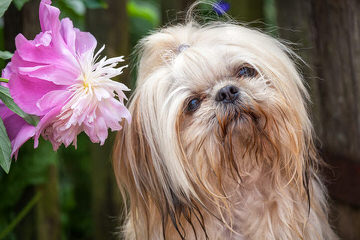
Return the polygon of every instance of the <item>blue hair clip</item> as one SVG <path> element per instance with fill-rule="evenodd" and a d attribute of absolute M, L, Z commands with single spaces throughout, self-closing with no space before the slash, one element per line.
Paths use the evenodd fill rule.
<path fill-rule="evenodd" d="M 227 12 L 230 8 L 230 4 L 227 2 L 222 0 L 220 1 L 219 1 L 215 4 L 214 4 L 213 8 L 215 12 L 219 15 L 222 15 Z"/>
<path fill-rule="evenodd" d="M 178 52 L 180 53 L 186 49 L 190 47 L 190 45 L 185 44 L 181 44 L 178 48 Z"/>

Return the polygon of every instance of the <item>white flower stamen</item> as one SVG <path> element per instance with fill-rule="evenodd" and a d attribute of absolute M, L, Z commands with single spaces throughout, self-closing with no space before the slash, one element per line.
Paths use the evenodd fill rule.
<path fill-rule="evenodd" d="M 107 128 L 109 127 L 113 130 L 121 130 L 120 122 L 123 117 L 124 111 L 127 111 L 122 100 L 127 98 L 122 91 L 126 91 L 130 90 L 123 84 L 110 79 L 121 74 L 127 65 L 115 68 L 119 63 L 124 61 L 123 57 L 108 58 L 104 57 L 98 61 L 100 53 L 104 50 L 104 46 L 94 55 L 91 50 L 83 54 L 79 57 L 78 61 L 81 71 L 81 73 L 74 84 L 70 85 L 67 89 L 71 94 L 66 103 L 62 108 L 60 113 L 57 117 L 57 123 L 53 123 L 52 135 L 59 144 L 64 143 L 67 147 L 73 138 L 73 143 L 76 147 L 76 137 L 81 131 L 85 131 L 93 142 L 99 142 L 103 144 L 107 136 Z M 120 113 L 114 112 L 110 114 L 105 108 L 118 111 Z M 103 116 L 104 112 L 108 115 Z"/>

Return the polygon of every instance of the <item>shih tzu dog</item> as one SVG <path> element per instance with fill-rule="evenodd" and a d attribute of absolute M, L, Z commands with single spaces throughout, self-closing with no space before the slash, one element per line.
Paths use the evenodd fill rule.
<path fill-rule="evenodd" d="M 215 23 L 200 25 L 194 22 L 162 29 L 142 40 L 138 72 L 137 87 L 131 99 L 129 106 L 133 119 L 131 124 L 125 124 L 123 131 L 119 133 L 114 152 L 114 168 L 120 188 L 127 202 L 127 217 L 123 232 L 126 240 L 167 239 L 235 239 L 250 240 L 337 239 L 328 222 L 326 192 L 318 172 L 320 162 L 313 143 L 313 129 L 305 106 L 309 97 L 301 77 L 291 59 L 296 56 L 284 45 L 277 40 L 261 32 L 231 23 Z"/>

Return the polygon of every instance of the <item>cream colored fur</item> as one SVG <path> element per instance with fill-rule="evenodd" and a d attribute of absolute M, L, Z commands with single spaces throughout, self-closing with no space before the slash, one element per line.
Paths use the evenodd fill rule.
<path fill-rule="evenodd" d="M 254 240 L 263 239 L 281 240 L 296 239 L 337 239 L 328 222 L 326 192 L 318 172 L 320 161 L 313 144 L 313 130 L 306 108 L 308 94 L 301 78 L 291 58 L 296 57 L 286 46 L 268 35 L 236 24 L 226 23 L 213 23 L 203 26 L 191 21 L 187 24 L 164 28 L 142 40 L 141 46 L 137 85 L 129 105 L 133 118 L 132 125 L 125 124 L 123 131 L 119 133 L 114 153 L 114 168 L 121 191 L 128 204 L 127 220 L 122 232 L 127 240 L 162 239 L 232 239 Z M 240 88 L 240 96 L 236 103 L 226 105 L 215 102 L 215 96 L 219 89 L 230 84 Z M 187 111 L 188 102 L 194 98 L 199 98 L 202 105 L 195 111 Z M 258 73 L 253 76 L 238 76 L 238 70 L 245 66 L 253 69 Z M 180 44 L 188 44 L 188 48 L 179 51 Z"/>

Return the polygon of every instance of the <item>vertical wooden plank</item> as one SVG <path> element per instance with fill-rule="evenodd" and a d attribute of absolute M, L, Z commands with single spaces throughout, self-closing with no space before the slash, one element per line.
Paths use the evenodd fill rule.
<path fill-rule="evenodd" d="M 114 133 L 110 133 L 109 137 L 101 148 L 98 144 L 91 144 L 91 151 L 92 177 L 92 209 L 94 221 L 94 234 L 93 239 L 99 240 L 102 239 L 118 239 L 116 231 L 118 230 L 121 224 L 120 214 L 122 205 L 111 165 L 111 154 L 114 137 Z M 126 0 L 107 0 L 108 9 L 96 9 L 88 11 L 86 17 L 86 28 L 97 38 L 99 46 L 105 44 L 106 47 L 104 55 L 111 57 L 122 55 L 126 56 L 126 62 L 123 64 L 129 64 L 129 39 L 128 18 L 126 10 Z M 117 79 L 130 87 L 129 69 L 125 69 L 124 73 Z"/>
<path fill-rule="evenodd" d="M 123 64 L 128 64 L 129 58 L 129 39 L 128 18 L 126 10 L 126 6 L 127 0 L 107 0 L 108 8 L 106 9 L 89 9 L 86 14 L 86 26 L 87 30 L 91 32 L 96 38 L 98 42 L 98 48 L 105 44 L 105 51 L 102 55 L 106 55 L 109 57 L 113 57 L 122 55 L 126 56 L 126 62 Z M 124 69 L 124 73 L 116 79 L 128 85 L 129 81 L 128 75 L 129 69 Z"/>
<path fill-rule="evenodd" d="M 315 64 L 318 75 L 324 81 L 319 81 L 318 87 L 321 109 L 320 113 L 323 130 L 321 137 L 323 144 L 324 158 L 333 166 L 334 180 L 329 186 L 330 195 L 336 200 L 335 205 L 336 224 L 340 236 L 344 239 L 360 239 L 360 230 L 359 226 L 360 216 L 360 190 L 359 186 L 360 178 L 360 66 L 360 2 L 356 0 L 348 0 L 340 1 L 330 0 L 316 1 L 312 1 L 315 32 L 316 53 L 319 59 Z"/>
<path fill-rule="evenodd" d="M 105 145 L 100 148 L 96 145 L 91 145 L 92 173 L 92 212 L 94 224 L 93 235 L 93 239 L 98 240 L 118 239 L 118 230 L 122 223 L 121 215 L 122 203 L 119 192 L 117 188 L 116 183 L 111 165 L 111 152 L 114 138 L 112 134 Z"/>
<path fill-rule="evenodd" d="M 36 226 L 37 230 L 37 240 L 60 240 L 61 234 L 59 226 L 60 226 L 59 198 L 58 181 L 58 173 L 57 166 L 54 164 L 49 166 L 48 175 L 48 180 L 46 183 L 36 187 L 36 191 L 41 193 L 41 197 L 38 203 L 36 208 L 37 216 Z"/>
<path fill-rule="evenodd" d="M 313 86 L 317 91 L 313 98 L 318 108 L 317 114 L 320 122 L 316 126 L 322 129 L 319 134 L 323 143 L 325 151 L 340 154 L 349 159 L 360 162 L 360 108 L 360 68 L 360 61 L 359 57 L 360 49 L 359 43 L 360 33 L 360 2 L 355 0 L 346 0 L 342 1 L 328 0 L 316 1 L 312 0 L 296 1 L 277 0 L 278 20 L 281 36 L 296 43 L 300 43 L 300 47 L 297 52 L 309 63 L 314 72 L 307 75 L 312 78 L 317 76 L 317 79 L 306 79 L 313 82 Z"/>
<path fill-rule="evenodd" d="M 304 63 L 299 63 L 300 69 L 305 79 L 311 98 L 310 110 L 311 117 L 315 126 L 316 132 L 317 135 L 321 136 L 323 130 L 320 116 L 320 101 L 319 97 L 318 82 L 322 80 L 318 78 L 315 67 L 316 58 L 314 38 L 314 27 L 312 13 L 312 5 L 311 0 L 296 1 L 276 0 L 277 18 L 279 28 L 278 30 L 280 37 L 291 43 L 290 47 L 309 65 L 307 67 Z"/>
<path fill-rule="evenodd" d="M 360 95 L 360 2 L 356 0 L 299 0 L 295 1 L 277 0 L 278 22 L 280 29 L 280 36 L 300 44 L 297 51 L 310 65 L 312 71 L 305 70 L 310 87 L 313 103 L 312 112 L 315 120 L 315 127 L 322 143 L 321 148 L 322 156 L 331 166 L 328 176 L 329 193 L 333 199 L 333 218 L 338 234 L 344 239 L 360 239 L 360 230 L 359 226 L 360 218 L 360 191 L 358 187 L 360 182 Z"/>
<path fill-rule="evenodd" d="M 324 80 L 318 82 L 318 87 L 320 92 L 321 112 L 322 122 L 324 130 L 321 136 L 327 151 L 342 155 L 346 158 L 360 163 L 360 64 L 360 2 L 356 0 L 345 0 L 341 1 L 331 0 L 314 1 L 312 1 L 314 25 L 314 36 L 317 58 L 315 65 L 318 76 Z"/>

